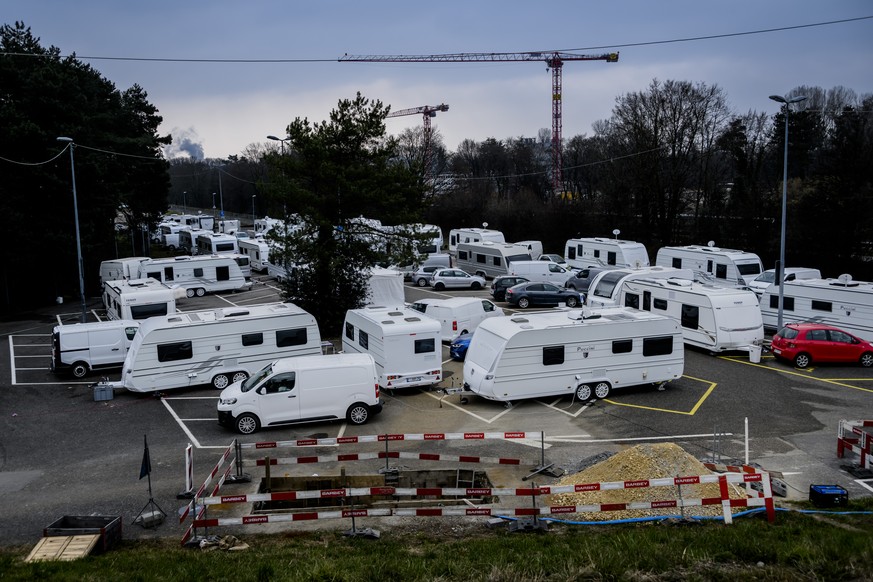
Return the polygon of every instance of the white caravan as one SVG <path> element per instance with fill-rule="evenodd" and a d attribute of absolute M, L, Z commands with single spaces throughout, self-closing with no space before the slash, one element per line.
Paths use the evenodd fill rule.
<path fill-rule="evenodd" d="M 251 289 L 252 282 L 247 279 L 243 268 L 250 270 L 247 257 L 239 255 L 203 255 L 201 256 L 184 256 L 145 260 L 140 265 L 140 277 L 150 277 L 169 285 L 184 289 L 187 297 L 201 297 L 208 293 Z"/>
<path fill-rule="evenodd" d="M 614 307 L 589 314 L 586 310 L 564 310 L 488 319 L 482 323 L 473 335 L 464 364 L 464 389 L 490 400 L 507 401 L 528 398 L 571 396 L 581 401 L 609 396 L 613 389 L 636 385 L 664 383 L 681 377 L 684 366 L 683 336 L 675 320 L 651 313 Z"/>
<path fill-rule="evenodd" d="M 531 255 L 526 246 L 506 243 L 499 243 L 487 241 L 481 242 L 462 242 L 457 245 L 455 267 L 463 270 L 469 273 L 491 278 L 508 274 L 512 263 L 516 261 L 531 261 Z"/>
<path fill-rule="evenodd" d="M 184 227 L 177 223 L 162 223 L 159 227 L 159 242 L 167 247 L 167 249 L 173 251 L 179 248 L 179 233 Z"/>
<path fill-rule="evenodd" d="M 157 316 L 172 314 L 176 313 L 176 300 L 184 296 L 184 291 L 170 287 L 153 278 L 140 278 L 105 282 L 103 289 L 103 302 L 108 318 L 114 320 L 141 320 Z"/>
<path fill-rule="evenodd" d="M 250 434 L 262 427 L 279 426 L 298 423 L 347 419 L 350 424 L 361 425 L 382 410 L 373 358 L 365 354 L 339 354 L 320 356 L 305 356 L 275 360 L 243 382 L 235 383 L 222 391 L 217 408 L 219 424 L 233 428 L 243 434 Z"/>
<path fill-rule="evenodd" d="M 679 322 L 685 343 L 714 352 L 719 352 L 732 350 L 757 352 L 764 341 L 764 328 L 757 296 L 751 290 L 718 286 L 677 278 L 663 279 L 643 278 L 625 280 L 618 291 L 620 305 L 667 316 Z"/>
<path fill-rule="evenodd" d="M 139 264 L 150 257 L 128 257 L 117 259 L 101 261 L 99 272 L 100 281 L 101 285 L 109 281 L 137 278 L 138 274 Z"/>
<path fill-rule="evenodd" d="M 792 281 L 798 279 L 818 279 L 822 278 L 820 270 L 814 268 L 794 267 L 786 267 L 784 270 L 784 281 Z M 760 297 L 769 286 L 776 282 L 776 269 L 769 269 L 764 271 L 747 285 Z"/>
<path fill-rule="evenodd" d="M 231 234 L 221 234 L 209 232 L 203 232 L 198 234 L 196 238 L 197 254 L 202 255 L 227 254 L 239 254 L 238 240 L 237 237 Z"/>
<path fill-rule="evenodd" d="M 376 365 L 379 385 L 386 389 L 397 389 L 438 384 L 442 377 L 442 350 L 440 340 L 440 323 L 410 308 L 373 306 L 347 311 L 342 332 L 342 344 L 344 353 L 366 353 L 372 356 Z"/>
<path fill-rule="evenodd" d="M 269 263 L 269 244 L 261 237 L 238 240 L 239 249 L 239 253 L 249 258 L 251 269 L 261 272 L 267 271 Z"/>
<path fill-rule="evenodd" d="M 463 228 L 459 229 L 454 229 L 450 231 L 448 249 L 450 254 L 455 254 L 459 243 L 469 243 L 487 241 L 498 243 L 505 243 L 505 237 L 501 231 L 484 228 Z"/>
<path fill-rule="evenodd" d="M 57 374 L 69 373 L 76 378 L 82 378 L 92 370 L 121 367 L 140 323 L 132 320 L 119 320 L 117 321 L 82 323 L 70 325 L 60 325 L 53 328 L 51 339 L 51 371 Z"/>
<path fill-rule="evenodd" d="M 441 337 L 443 342 L 450 342 L 463 334 L 473 332 L 481 322 L 488 318 L 504 316 L 504 310 L 496 305 L 490 300 L 473 297 L 453 297 L 448 299 L 430 298 L 424 298 L 417 301 L 409 307 L 439 321 L 441 325 Z"/>
<path fill-rule="evenodd" d="M 239 219 L 223 219 L 218 222 L 217 228 L 217 232 L 220 233 L 234 235 L 241 229 L 241 225 Z"/>
<path fill-rule="evenodd" d="M 124 362 L 121 381 L 109 384 L 135 392 L 149 392 L 207 384 L 222 390 L 233 382 L 241 381 L 278 358 L 322 354 L 321 340 L 317 323 L 312 315 L 292 303 L 274 303 L 243 308 L 229 308 L 195 311 L 153 318 L 143 321 Z"/>
<path fill-rule="evenodd" d="M 595 237 L 568 239 L 565 244 L 564 256 L 570 267 L 580 269 L 595 266 L 609 265 L 634 268 L 648 267 L 650 263 L 646 247 L 641 243 L 623 240 Z"/>
<path fill-rule="evenodd" d="M 873 341 L 873 283 L 853 280 L 850 275 L 842 275 L 837 279 L 800 279 L 784 282 L 783 323 L 808 321 L 822 323 L 835 326 L 868 341 Z M 764 292 L 760 300 L 760 307 L 765 327 L 775 329 L 778 323 L 778 311 L 779 285 L 771 285 Z"/>
<path fill-rule="evenodd" d="M 680 269 L 669 267 L 651 266 L 638 269 L 616 269 L 604 270 L 596 274 L 589 284 L 588 291 L 585 297 L 585 304 L 591 308 L 617 307 L 621 305 L 619 298 L 619 293 L 623 283 L 631 280 L 644 278 L 653 279 L 668 279 L 672 278 L 693 281 L 694 273 L 688 269 Z"/>
<path fill-rule="evenodd" d="M 659 249 L 656 256 L 656 265 L 670 267 L 692 269 L 697 277 L 701 277 L 705 280 L 723 284 L 746 286 L 761 273 L 763 269 L 761 260 L 756 254 L 740 250 L 720 248 L 713 246 L 687 245 L 685 246 L 666 246 Z"/>
<path fill-rule="evenodd" d="M 201 234 L 213 232 L 198 228 L 186 227 L 178 231 L 178 249 L 190 254 L 196 254 L 197 248 L 197 237 Z"/>

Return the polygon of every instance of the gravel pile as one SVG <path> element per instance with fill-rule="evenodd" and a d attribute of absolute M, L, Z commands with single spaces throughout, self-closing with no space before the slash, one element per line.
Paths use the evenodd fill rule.
<path fill-rule="evenodd" d="M 663 478 L 667 477 L 707 475 L 713 472 L 679 446 L 671 443 L 637 445 L 615 454 L 605 460 L 576 473 L 565 475 L 553 486 Z M 721 497 L 718 483 L 684 485 L 673 487 L 655 487 L 555 494 L 547 497 L 545 501 L 550 506 L 558 506 L 615 503 L 648 502 L 679 498 L 690 499 Z M 616 511 L 574 514 L 576 519 L 591 521 L 600 521 L 681 514 L 681 508 Z M 722 516 L 722 505 L 685 507 L 685 516 Z M 731 498 L 747 498 L 746 492 L 741 488 L 729 483 L 729 494 Z"/>

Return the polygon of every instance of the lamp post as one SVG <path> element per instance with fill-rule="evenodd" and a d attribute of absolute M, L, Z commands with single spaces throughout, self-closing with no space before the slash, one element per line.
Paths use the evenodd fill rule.
<path fill-rule="evenodd" d="M 252 209 L 253 227 L 253 231 L 255 227 L 254 228 L 256 218 L 255 203 L 256 195 L 252 195 Z"/>
<path fill-rule="evenodd" d="M 223 220 L 224 218 L 223 201 L 223 197 L 222 176 L 221 178 L 222 172 L 221 168 L 224 166 L 222 165 L 218 166 L 219 178 L 219 198 L 220 210 L 219 217 Z"/>
<path fill-rule="evenodd" d="M 771 95 L 769 98 L 785 106 L 784 162 L 783 165 L 783 185 L 781 217 L 780 259 L 776 269 L 776 274 L 779 284 L 778 303 L 777 330 L 781 330 L 783 325 L 784 279 L 784 271 L 786 236 L 787 181 L 788 177 L 788 126 L 790 107 L 791 104 L 800 102 L 806 100 L 806 96 L 785 97 L 777 95 Z"/>
<path fill-rule="evenodd" d="M 216 193 L 213 192 L 212 195 L 212 205 L 213 215 L 213 219 L 215 218 L 215 214 L 216 208 L 215 199 Z"/>
<path fill-rule="evenodd" d="M 183 191 L 183 214 L 187 214 L 187 205 L 186 201 L 187 195 L 187 191 Z"/>
<path fill-rule="evenodd" d="M 281 154 L 284 155 L 285 142 L 290 140 L 290 138 L 287 138 L 283 139 L 273 135 L 268 135 L 267 138 L 268 139 L 275 141 L 279 141 L 280 142 Z"/>
<path fill-rule="evenodd" d="M 72 188 L 73 199 L 76 242 L 78 266 L 81 307 L 82 312 L 81 315 L 82 322 L 85 323 L 87 318 L 86 312 L 85 289 L 82 252 L 81 248 L 76 185 L 74 161 L 74 155 L 73 151 L 75 146 L 73 139 L 69 137 L 57 137 L 57 141 L 68 144 L 70 150 L 71 166 Z"/>

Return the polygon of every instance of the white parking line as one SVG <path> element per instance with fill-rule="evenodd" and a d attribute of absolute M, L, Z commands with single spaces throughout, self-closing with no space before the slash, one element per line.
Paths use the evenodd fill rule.
<path fill-rule="evenodd" d="M 561 399 L 556 399 L 553 403 L 549 403 L 543 402 L 538 400 L 537 402 L 542 405 L 555 411 L 560 412 L 569 416 L 573 418 L 577 418 L 580 414 L 586 410 L 592 405 L 593 401 L 590 401 L 584 404 L 578 411 L 574 413 L 570 412 L 565 408 L 556 406 Z"/>
<path fill-rule="evenodd" d="M 873 480 L 868 479 L 866 480 L 854 480 L 854 482 L 867 489 L 873 493 L 873 487 L 867 483 L 873 483 Z"/>
<path fill-rule="evenodd" d="M 600 439 L 590 439 L 578 437 L 566 436 L 545 437 L 545 441 L 550 442 L 581 443 L 637 442 L 638 441 L 665 440 L 673 440 L 693 438 L 712 438 L 712 433 L 704 434 L 674 435 L 667 435 L 647 437 L 618 438 Z M 718 433 L 722 436 L 733 436 L 733 433 Z"/>
<path fill-rule="evenodd" d="M 11 384 L 13 385 L 17 384 L 16 375 L 14 349 L 14 336 L 9 336 L 10 363 Z"/>
<path fill-rule="evenodd" d="M 201 445 L 188 428 L 175 412 L 168 402 L 166 398 L 161 398 L 161 401 L 183 431 L 189 438 L 191 443 L 198 449 L 205 448 L 219 448 L 217 447 L 205 447 Z"/>

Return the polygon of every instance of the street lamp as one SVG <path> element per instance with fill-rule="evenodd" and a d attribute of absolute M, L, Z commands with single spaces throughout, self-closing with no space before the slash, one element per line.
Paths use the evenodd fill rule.
<path fill-rule="evenodd" d="M 216 193 L 213 192 L 212 195 L 212 205 L 213 215 L 213 219 L 215 218 L 215 214 L 216 208 L 215 199 Z"/>
<path fill-rule="evenodd" d="M 779 285 L 778 303 L 777 330 L 781 331 L 783 324 L 784 278 L 785 247 L 786 245 L 786 218 L 787 196 L 788 164 L 788 126 L 790 107 L 791 104 L 801 102 L 808 98 L 804 96 L 784 97 L 777 95 L 771 95 L 769 98 L 785 106 L 785 124 L 783 178 L 782 208 L 781 221 L 780 255 L 779 262 L 776 269 Z"/>
<path fill-rule="evenodd" d="M 187 191 L 183 191 L 183 214 L 187 214 L 187 205 L 186 203 Z"/>
<path fill-rule="evenodd" d="M 273 135 L 268 135 L 267 138 L 268 139 L 281 142 L 280 143 L 281 151 L 282 155 L 284 155 L 285 142 L 290 140 L 290 138 L 287 138 L 283 139 Z"/>
<path fill-rule="evenodd" d="M 219 179 L 219 196 L 220 212 L 219 216 L 222 220 L 224 219 L 223 200 L 222 175 L 222 171 L 223 165 L 218 165 Z"/>
<path fill-rule="evenodd" d="M 74 208 L 75 231 L 76 239 L 79 279 L 81 306 L 82 312 L 81 317 L 84 324 L 87 318 L 86 313 L 85 288 L 84 280 L 83 261 L 80 238 L 80 233 L 78 213 L 77 195 L 74 162 L 74 155 L 73 151 L 75 146 L 73 139 L 69 137 L 56 137 L 57 141 L 68 144 L 70 150 L 71 166 L 72 189 Z"/>
<path fill-rule="evenodd" d="M 252 211 L 253 225 L 253 229 L 254 231 L 255 219 L 256 221 L 255 203 L 256 195 L 252 195 Z"/>

